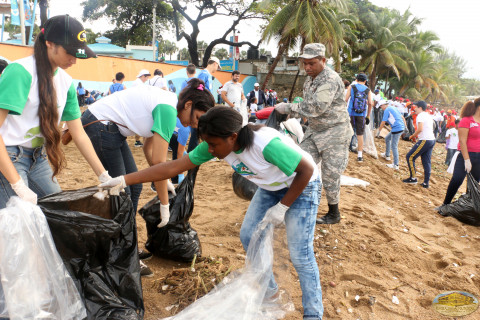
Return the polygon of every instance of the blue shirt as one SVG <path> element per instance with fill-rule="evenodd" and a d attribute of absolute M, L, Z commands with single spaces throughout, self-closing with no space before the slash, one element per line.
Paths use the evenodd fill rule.
<path fill-rule="evenodd" d="M 350 116 L 366 116 L 368 109 L 368 95 L 367 98 L 367 103 L 365 107 L 365 111 L 362 113 L 357 113 L 353 111 L 354 92 L 353 87 L 354 86 L 356 87 L 359 92 L 364 92 L 368 87 L 362 84 L 355 84 L 351 86 L 350 99 L 349 98 L 348 111 Z"/>
<path fill-rule="evenodd" d="M 178 135 L 177 138 L 178 143 L 182 145 L 183 146 L 185 146 L 188 140 L 190 133 L 190 126 L 185 127 L 183 126 L 177 116 L 177 122 L 175 131 L 176 131 Z"/>
<path fill-rule="evenodd" d="M 388 122 L 391 126 L 392 128 L 391 132 L 403 132 L 405 128 L 404 122 L 403 121 L 403 117 L 400 113 L 397 108 L 392 106 L 389 106 L 385 109 L 382 121 Z"/>
<path fill-rule="evenodd" d="M 77 87 L 77 91 L 79 95 L 84 95 L 85 93 L 85 89 L 82 87 Z"/>
<path fill-rule="evenodd" d="M 123 83 L 115 83 L 111 85 L 109 89 L 110 93 L 113 93 L 118 91 L 122 91 L 124 88 L 124 87 Z"/>
<path fill-rule="evenodd" d="M 199 79 L 205 82 L 205 87 L 211 92 L 213 87 L 213 83 L 212 76 L 205 68 L 204 70 L 202 70 L 198 76 L 198 80 Z"/>
<path fill-rule="evenodd" d="M 192 78 L 188 78 L 183 81 L 185 82 L 182 82 L 181 86 L 181 90 L 179 91 L 181 91 L 187 86 L 189 81 L 194 78 L 196 77 L 190 77 Z"/>

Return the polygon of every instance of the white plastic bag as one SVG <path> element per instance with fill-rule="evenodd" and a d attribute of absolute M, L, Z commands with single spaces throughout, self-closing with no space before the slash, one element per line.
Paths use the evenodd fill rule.
<path fill-rule="evenodd" d="M 248 124 L 248 114 L 247 103 L 247 99 L 242 100 L 238 105 L 237 107 L 237 102 L 234 106 L 234 109 L 242 115 L 242 120 L 243 118 L 242 125 L 244 126 Z"/>
<path fill-rule="evenodd" d="M 343 175 L 341 175 L 341 186 L 358 186 L 366 188 L 370 183 L 366 181 L 356 178 L 350 177 Z"/>
<path fill-rule="evenodd" d="M 0 301 L 0 307 L 5 304 L 8 311 L 8 316 L 11 320 L 40 319 L 57 320 L 83 319 L 87 316 L 82 300 L 74 283 L 66 269 L 56 249 L 45 217 L 40 208 L 15 196 L 10 198 L 5 209 L 0 210 L 0 276 L 5 296 L 3 301 Z"/>
<path fill-rule="evenodd" d="M 460 151 L 456 151 L 453 156 L 450 163 L 449 167 L 447 169 L 447 173 L 453 174 L 455 165 L 457 158 L 460 153 Z"/>
<path fill-rule="evenodd" d="M 378 160 L 378 156 L 376 147 L 374 142 L 374 138 L 372 132 L 367 125 L 365 128 L 364 136 L 363 134 L 364 140 L 364 144 L 363 151 Z"/>
<path fill-rule="evenodd" d="M 266 320 L 281 319 L 285 317 L 285 312 L 280 305 L 272 303 L 263 304 L 263 302 L 270 278 L 273 259 L 273 251 L 272 247 L 273 237 L 273 228 L 270 223 L 265 230 L 257 229 L 252 236 L 247 253 L 246 265 L 242 272 L 234 276 L 224 280 L 218 287 L 176 315 L 163 320 L 213 320 Z"/>

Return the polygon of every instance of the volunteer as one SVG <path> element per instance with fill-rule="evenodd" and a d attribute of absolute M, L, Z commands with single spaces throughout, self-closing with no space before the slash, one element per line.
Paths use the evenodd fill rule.
<path fill-rule="evenodd" d="M 317 167 L 311 156 L 292 141 L 275 130 L 264 126 L 250 124 L 242 127 L 242 116 L 231 107 L 214 107 L 199 119 L 198 130 L 204 141 L 187 156 L 171 162 L 157 165 L 133 174 L 118 177 L 100 187 L 111 187 L 113 195 L 125 186 L 155 180 L 163 180 L 195 167 L 216 157 L 226 160 L 236 172 L 259 186 L 249 206 L 240 231 L 240 239 L 246 251 L 252 235 L 257 226 L 268 223 L 278 225 L 285 221 L 291 260 L 298 273 L 303 296 L 302 300 L 305 319 L 321 319 L 323 314 L 322 295 L 318 269 L 313 248 L 313 242 L 318 204 L 318 190 L 321 186 Z M 272 273 L 265 299 L 274 298 L 277 294 L 278 288 Z"/>
<path fill-rule="evenodd" d="M 79 21 L 67 15 L 53 17 L 47 21 L 35 41 L 33 55 L 13 62 L 5 70 L 0 80 L 0 177 L 2 184 L 0 188 L 0 208 L 4 208 L 9 198 L 16 195 L 25 200 L 36 204 L 37 198 L 62 191 L 55 177 L 65 165 L 65 157 L 60 145 L 61 135 L 59 128 L 59 121 L 66 121 L 73 139 L 79 150 L 102 182 L 111 179 L 96 155 L 91 143 L 84 131 L 80 119 L 81 115 L 76 92 L 72 79 L 64 70 L 75 64 L 77 58 L 84 59 L 95 57 L 95 53 L 88 48 L 85 30 Z"/>

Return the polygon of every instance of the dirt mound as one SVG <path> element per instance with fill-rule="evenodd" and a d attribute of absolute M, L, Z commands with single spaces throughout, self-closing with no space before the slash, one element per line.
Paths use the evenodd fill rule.
<path fill-rule="evenodd" d="M 452 218 L 443 218 L 432 210 L 442 202 L 450 177 L 446 172 L 444 145 L 436 144 L 432 158 L 432 176 L 429 189 L 403 184 L 400 179 L 408 177 L 405 155 L 411 146 L 409 142 L 401 141 L 399 146 L 401 158 L 399 172 L 387 168 L 383 159 L 376 160 L 366 155 L 363 163 L 356 163 L 356 155 L 352 154 L 345 174 L 371 182 L 366 189 L 355 187 L 342 187 L 340 207 L 343 219 L 339 224 L 331 226 L 317 226 L 315 246 L 322 284 L 325 319 L 438 319 L 442 317 L 431 308 L 432 301 L 436 295 L 449 290 L 463 290 L 480 297 L 480 232 L 478 228 L 463 224 Z M 249 203 L 237 197 L 233 192 L 231 183 L 232 169 L 224 162 L 209 161 L 200 168 L 195 188 L 195 208 L 191 220 L 192 227 L 197 230 L 205 257 L 223 257 L 229 261 L 229 269 L 234 270 L 243 267 L 245 254 L 239 239 L 239 233 L 242 220 Z M 184 264 L 154 257 L 146 263 L 156 272 L 153 278 L 143 279 L 143 288 L 146 312 L 145 319 L 156 319 L 169 316 L 178 308 L 173 308 L 179 297 L 172 292 L 159 290 L 159 285 L 174 269 L 190 268 L 190 264 Z M 280 286 L 288 292 L 297 310 L 289 313 L 285 319 L 301 319 L 301 292 L 295 270 L 288 259 L 284 230 L 277 230 L 275 246 L 275 272 Z M 96 178 L 72 143 L 66 147 L 68 167 L 58 178 L 63 189 L 76 189 L 97 184 Z M 139 168 L 147 167 L 142 150 L 133 146 L 134 140 L 128 140 Z M 146 238 L 145 222 L 137 215 L 140 248 L 144 245 Z M 140 201 L 139 208 L 155 195 L 145 183 Z M 379 153 L 385 150 L 384 140 L 375 140 Z M 322 195 L 320 216 L 327 208 L 326 199 Z M 478 311 L 462 319 L 475 319 L 479 318 Z M 398 305 L 392 302 L 393 295 L 399 299 Z M 422 173 L 420 158 L 417 163 Z M 465 185 L 459 190 L 465 192 Z M 424 177 L 420 173 L 419 182 Z"/>

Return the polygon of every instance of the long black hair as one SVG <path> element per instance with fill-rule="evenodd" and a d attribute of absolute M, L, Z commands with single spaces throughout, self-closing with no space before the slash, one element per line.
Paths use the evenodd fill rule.
<path fill-rule="evenodd" d="M 229 107 L 220 106 L 211 109 L 199 118 L 198 128 L 200 136 L 204 136 L 219 137 L 225 139 L 229 137 L 234 133 L 238 133 L 237 143 L 241 149 L 249 149 L 253 144 L 254 136 L 254 132 L 265 126 L 262 125 L 249 124 L 245 126 L 242 126 L 243 118 L 240 113 Z"/>
<path fill-rule="evenodd" d="M 185 103 L 192 100 L 192 107 L 191 114 L 194 110 L 198 110 L 206 112 L 210 109 L 215 106 L 215 100 L 212 94 L 206 89 L 204 81 L 197 78 L 192 78 L 188 83 L 186 87 L 180 92 L 178 101 L 177 106 L 177 111 L 179 112 L 185 108 Z"/>

